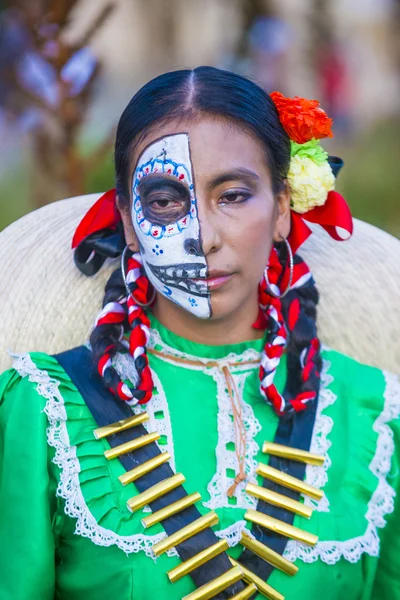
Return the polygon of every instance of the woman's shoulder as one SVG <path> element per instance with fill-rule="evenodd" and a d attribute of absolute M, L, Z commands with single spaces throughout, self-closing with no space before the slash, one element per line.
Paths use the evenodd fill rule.
<path fill-rule="evenodd" d="M 360 361 L 356 358 L 329 346 L 322 344 L 322 355 L 323 359 L 331 361 L 331 362 L 347 369 L 360 370 L 366 372 L 378 372 L 385 373 L 385 370 L 375 366 Z"/>
<path fill-rule="evenodd" d="M 384 525 L 383 515 L 393 511 L 393 499 L 400 486 L 399 466 L 400 458 L 400 382 L 396 375 L 373 366 L 363 364 L 352 358 L 334 350 L 324 348 L 323 353 L 324 366 L 320 398 L 322 406 L 320 405 L 322 430 L 327 429 L 328 446 L 326 450 L 330 458 L 328 490 L 333 499 L 336 494 L 349 492 L 352 497 L 368 499 L 369 511 L 381 515 L 377 520 L 377 528 Z M 379 504 L 380 491 L 384 490 L 385 501 Z"/>
<path fill-rule="evenodd" d="M 33 352 L 14 355 L 12 367 L 0 374 L 0 408 L 3 419 L 7 419 L 7 415 L 11 412 L 23 410 L 24 415 L 31 411 L 45 412 L 49 399 L 62 394 L 62 387 L 71 387 L 71 382 L 65 371 L 54 357 L 45 353 Z"/>
<path fill-rule="evenodd" d="M 397 377 L 378 368 L 363 364 L 350 357 L 325 347 L 322 352 L 323 362 L 320 392 L 311 447 L 311 451 L 326 456 L 323 467 L 307 467 L 307 483 L 323 489 L 324 497 L 316 504 L 313 516 L 315 527 L 320 533 L 320 541 L 314 549 L 305 551 L 297 547 L 291 554 L 308 562 L 319 558 L 331 565 L 342 557 L 351 562 L 356 562 L 364 553 L 377 557 L 386 522 L 391 522 L 390 531 L 395 532 L 393 521 L 399 503 L 394 500 L 400 488 L 400 387 Z"/>
<path fill-rule="evenodd" d="M 365 364 L 347 355 L 324 346 L 322 352 L 325 377 L 328 378 L 330 386 L 341 400 L 340 405 L 348 411 L 359 414 L 359 411 L 367 411 L 372 415 L 385 410 L 390 412 L 389 416 L 392 420 L 400 415 L 400 380 L 397 375 L 374 366 Z"/>
<path fill-rule="evenodd" d="M 365 469 L 379 478 L 388 476 L 390 471 L 396 487 L 400 486 L 400 478 L 396 475 L 397 464 L 400 454 L 400 381 L 396 375 L 373 366 L 367 365 L 339 352 L 324 348 L 322 355 L 324 362 L 321 386 L 319 409 L 322 415 L 321 422 L 325 419 L 324 424 L 329 430 L 329 452 L 333 462 L 332 472 L 338 469 L 341 478 L 343 472 L 351 473 L 351 479 L 356 480 Z M 374 479 L 368 477 L 369 485 L 374 486 Z"/>

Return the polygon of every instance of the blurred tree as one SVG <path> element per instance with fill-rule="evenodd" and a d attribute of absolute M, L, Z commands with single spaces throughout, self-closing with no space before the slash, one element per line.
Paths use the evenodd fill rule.
<path fill-rule="evenodd" d="M 7 112 L 7 117 L 28 131 L 32 152 L 32 182 L 30 187 L 34 206 L 38 207 L 60 198 L 83 193 L 85 176 L 103 157 L 104 152 L 110 149 L 112 134 L 87 159 L 81 156 L 78 145 L 78 136 L 85 121 L 100 70 L 99 62 L 89 48 L 89 42 L 108 17 L 114 6 L 114 2 L 109 2 L 99 13 L 80 40 L 72 44 L 66 42 L 64 35 L 77 0 L 13 0 L 0 16 L 0 108 Z"/>
<path fill-rule="evenodd" d="M 237 48 L 237 53 L 238 57 L 243 57 L 247 55 L 248 51 L 248 34 L 253 24 L 260 18 L 269 18 L 274 16 L 275 11 L 274 11 L 270 0 L 239 0 L 239 9 L 241 16 L 241 21 L 242 25 L 241 29 L 242 33 L 238 41 Z"/>
<path fill-rule="evenodd" d="M 351 106 L 352 102 L 352 89 L 351 80 L 346 53 L 344 47 L 338 40 L 334 17 L 332 13 L 332 4 L 327 0 L 312 0 L 310 7 L 308 24 L 310 45 L 310 63 L 315 75 L 315 79 L 318 88 L 316 93 L 328 114 L 334 119 L 335 134 L 340 134 L 347 137 L 351 134 L 352 130 Z"/>
<path fill-rule="evenodd" d="M 331 8 L 329 0 L 311 0 L 309 11 L 309 32 L 312 45 L 312 51 L 314 60 L 318 58 L 318 52 L 325 44 L 329 45 L 334 41 L 333 36 L 333 22 L 330 8 Z"/>
<path fill-rule="evenodd" d="M 400 78 L 400 0 L 393 0 L 393 16 L 392 23 L 393 41 L 395 56 L 396 63 L 398 71 L 398 75 Z"/>
<path fill-rule="evenodd" d="M 259 85 L 268 92 L 278 89 L 285 93 L 287 86 L 287 62 L 290 45 L 291 33 L 288 23 L 279 16 L 280 12 L 277 3 L 272 0 L 241 0 L 239 4 L 242 25 L 241 29 L 242 33 L 238 40 L 236 52 L 236 64 L 233 68 L 250 77 Z"/>
<path fill-rule="evenodd" d="M 179 21 L 177 17 L 177 10 L 179 10 L 179 4 L 173 0 L 166 2 L 163 0 L 140 0 L 143 6 L 143 10 L 149 17 L 148 25 L 149 29 L 149 34 L 152 40 L 156 40 L 156 43 L 151 43 L 148 49 L 150 54 L 150 62 L 153 62 L 159 71 L 168 70 L 179 58 L 177 55 L 177 42 L 176 38 Z"/>

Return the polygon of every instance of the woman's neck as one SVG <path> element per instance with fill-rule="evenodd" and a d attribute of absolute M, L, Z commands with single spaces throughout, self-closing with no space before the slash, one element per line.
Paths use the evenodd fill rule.
<path fill-rule="evenodd" d="M 186 311 L 160 295 L 157 295 L 157 300 L 151 311 L 161 324 L 177 335 L 194 342 L 209 345 L 218 345 L 233 344 L 256 339 L 263 337 L 264 332 L 253 328 L 252 325 L 257 318 L 258 308 L 255 304 L 253 311 L 249 309 L 248 305 L 241 308 L 237 309 L 235 313 L 219 319 L 201 319 Z"/>

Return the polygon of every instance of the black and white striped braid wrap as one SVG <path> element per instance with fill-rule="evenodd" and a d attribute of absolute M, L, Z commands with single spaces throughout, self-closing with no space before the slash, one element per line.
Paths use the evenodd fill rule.
<path fill-rule="evenodd" d="M 151 286 L 143 270 L 141 258 L 139 253 L 134 253 L 127 259 L 126 278 L 130 293 L 128 297 L 124 285 L 111 285 L 112 277 L 106 288 L 104 305 L 96 320 L 95 327 L 96 337 L 101 336 L 101 328 L 106 329 L 102 348 L 100 339 L 96 344 L 96 349 L 101 351 L 97 364 L 98 371 L 109 390 L 121 399 L 131 405 L 147 403 L 151 399 L 153 388 L 153 382 L 146 349 L 150 334 L 150 323 L 141 305 L 148 305 L 151 297 Z M 130 328 L 128 349 L 134 360 L 138 378 L 137 386 L 133 387 L 129 384 L 122 382 L 112 364 L 112 359 L 116 352 L 125 344 L 123 340 L 125 328 Z M 110 335 L 110 325 L 119 327 L 119 335 Z M 117 298 L 108 300 L 107 293 L 107 287 Z"/>

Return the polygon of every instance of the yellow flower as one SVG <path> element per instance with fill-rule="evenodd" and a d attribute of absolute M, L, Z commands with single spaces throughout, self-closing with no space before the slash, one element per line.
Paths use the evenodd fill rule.
<path fill-rule="evenodd" d="M 304 156 L 296 155 L 292 157 L 288 176 L 291 192 L 291 205 L 293 210 L 299 213 L 304 213 L 316 207 L 324 204 L 327 198 L 328 192 L 334 189 L 335 183 L 335 179 L 328 161 L 318 164 L 310 158 Z"/>

